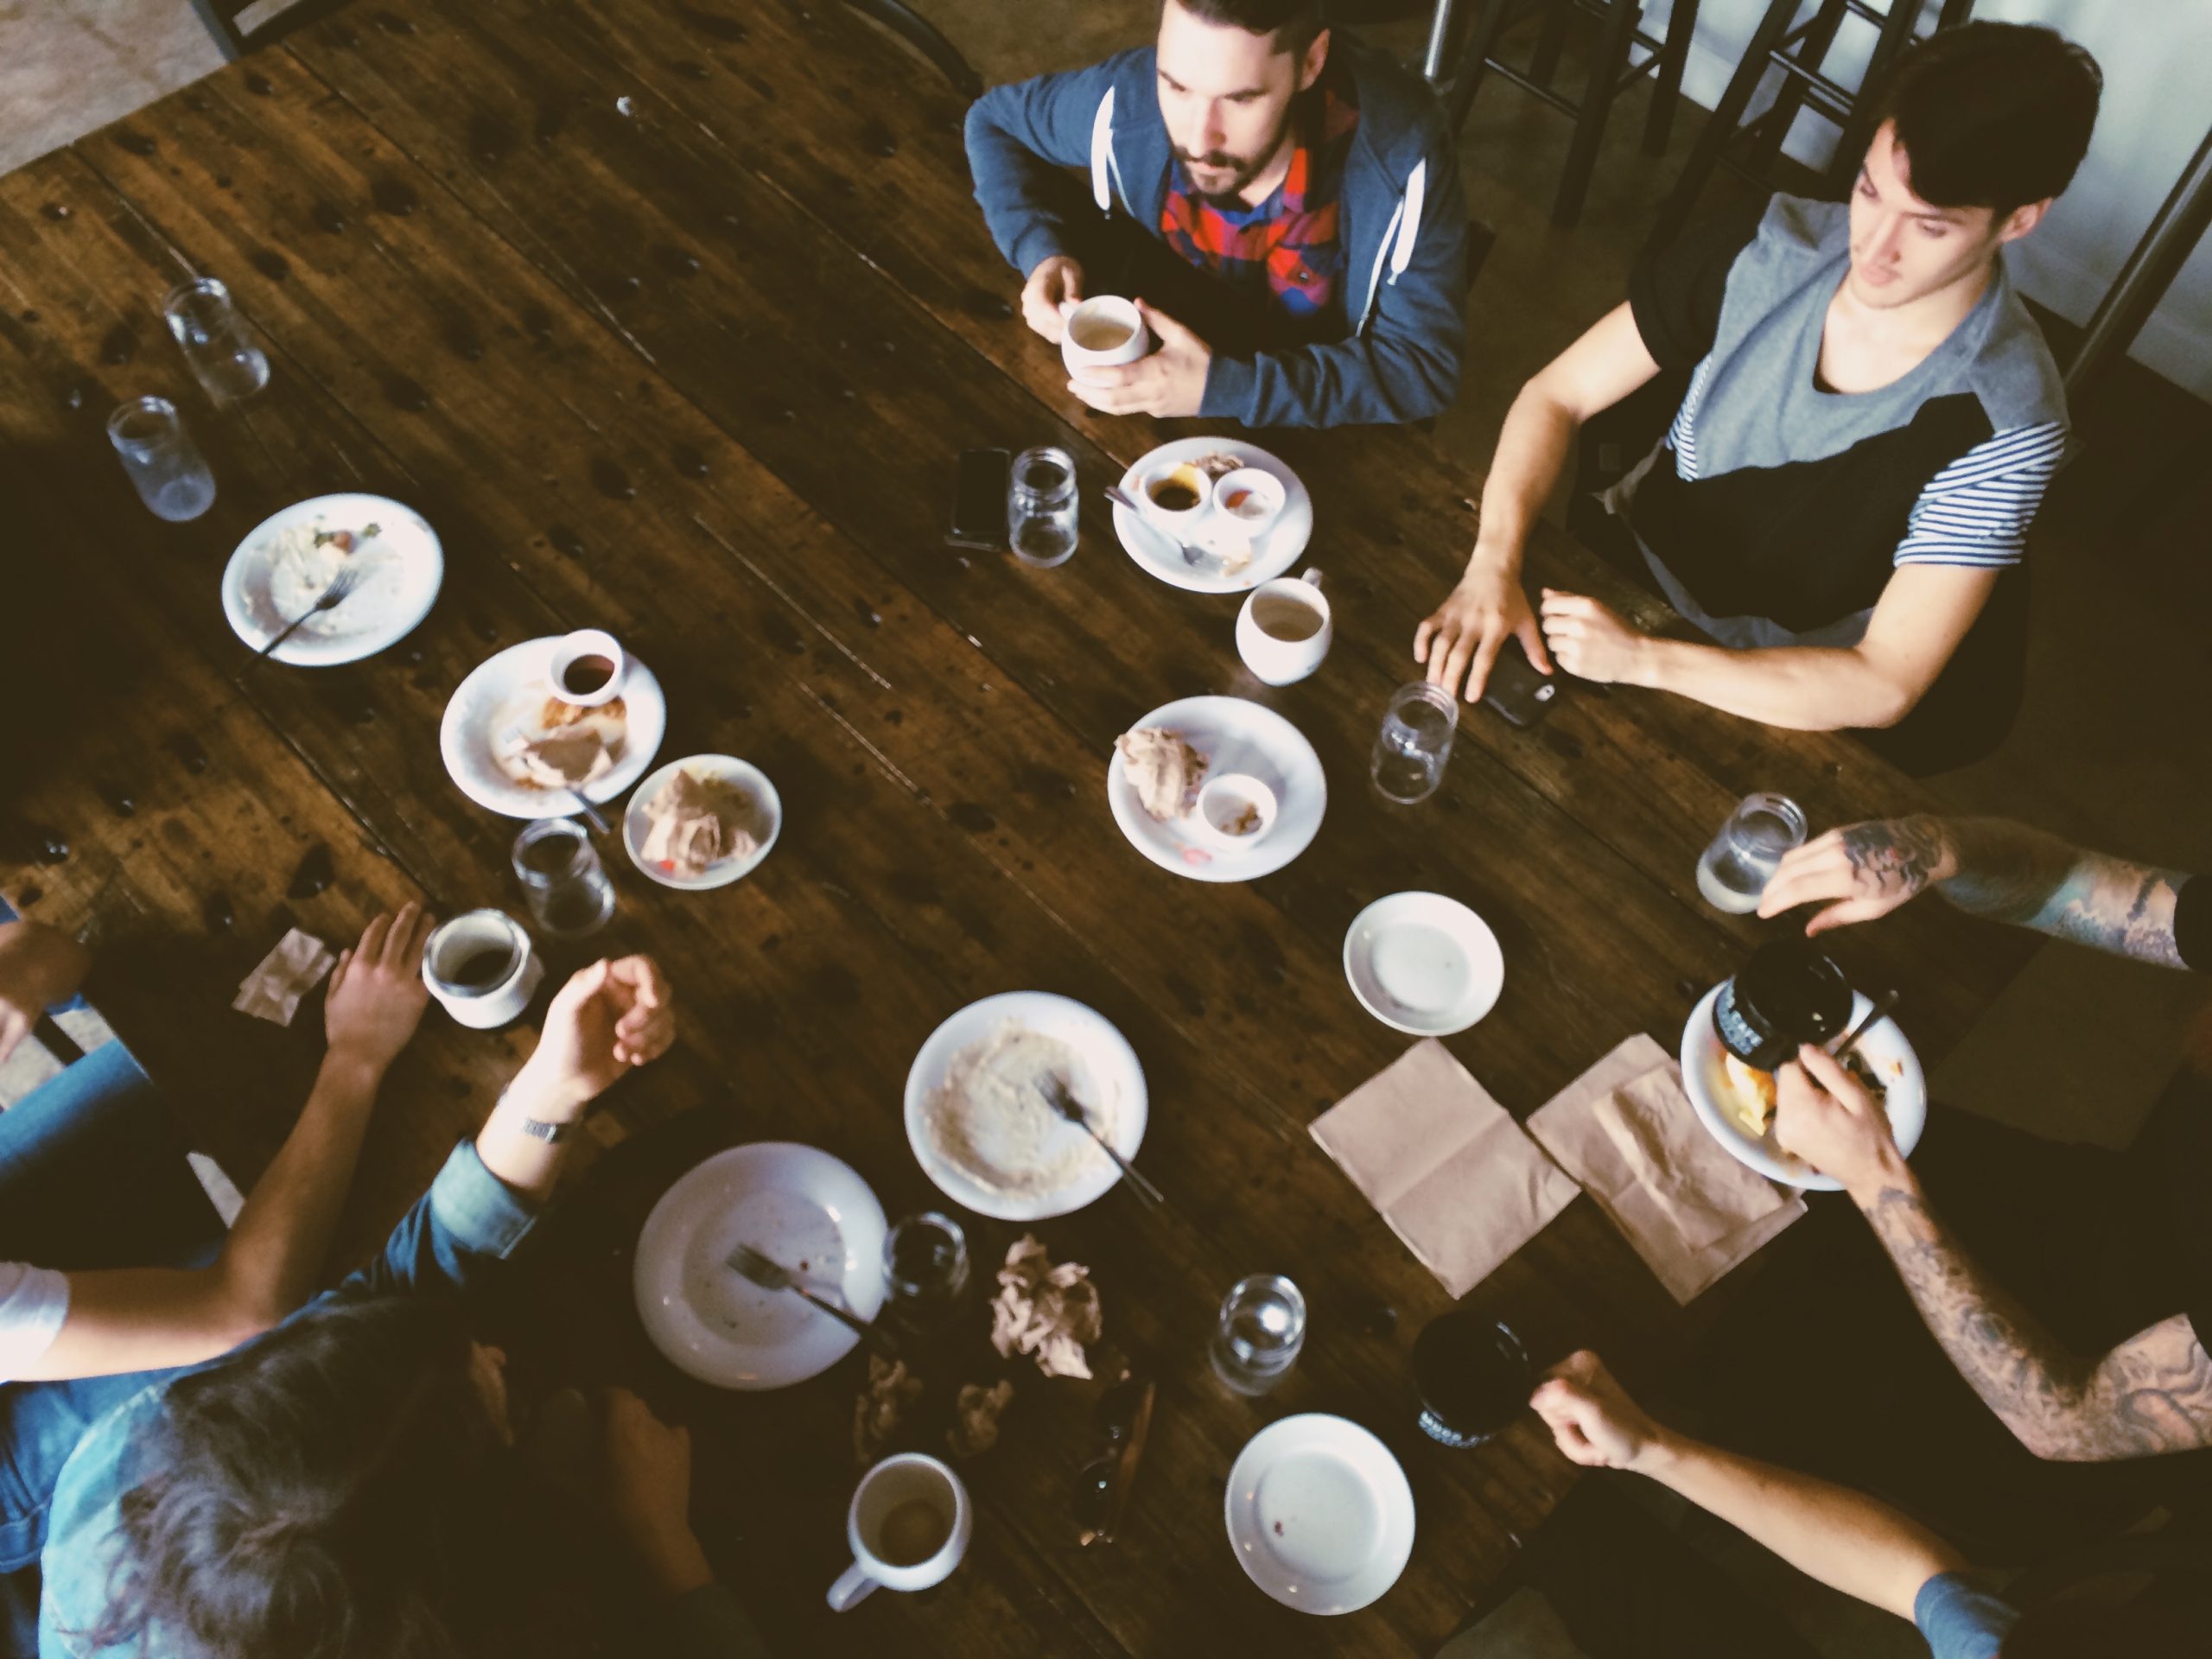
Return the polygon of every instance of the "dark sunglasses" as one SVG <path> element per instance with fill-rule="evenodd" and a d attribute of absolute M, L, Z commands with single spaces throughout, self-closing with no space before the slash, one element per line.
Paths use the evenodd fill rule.
<path fill-rule="evenodd" d="M 1078 1471 L 1074 1510 L 1081 1543 L 1111 1542 L 1124 1514 L 1147 1438 L 1157 1389 L 1152 1381 L 1132 1378 L 1110 1387 L 1099 1399 L 1095 1411 L 1093 1450 Z"/>

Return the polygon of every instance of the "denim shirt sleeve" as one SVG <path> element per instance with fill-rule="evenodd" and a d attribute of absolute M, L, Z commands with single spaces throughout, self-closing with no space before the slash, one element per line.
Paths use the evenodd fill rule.
<path fill-rule="evenodd" d="M 695 1589 L 656 1606 L 644 1621 L 647 1640 L 645 1649 L 664 1659 L 770 1659 L 770 1651 L 733 1591 L 718 1582 Z"/>
<path fill-rule="evenodd" d="M 1929 1579 L 1916 1594 L 1913 1611 L 1915 1623 L 1930 1646 L 1932 1659 L 1997 1659 L 2002 1641 L 2018 1622 L 2019 1611 L 1966 1574 L 1948 1572 Z"/>
<path fill-rule="evenodd" d="M 343 1280 L 334 1294 L 346 1297 L 414 1294 L 446 1288 L 466 1289 L 480 1280 L 486 1265 L 508 1256 L 535 1224 L 538 1211 L 495 1178 L 483 1165 L 472 1141 L 458 1144 L 429 1190 L 395 1228 L 377 1259 Z"/>

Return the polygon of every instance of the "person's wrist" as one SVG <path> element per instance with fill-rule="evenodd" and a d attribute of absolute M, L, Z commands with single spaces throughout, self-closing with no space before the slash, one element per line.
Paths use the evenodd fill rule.
<path fill-rule="evenodd" d="M 1656 1425 L 1624 1465 L 1624 1470 L 1663 1481 L 1680 1461 L 1683 1441 L 1672 1431 Z"/>
<path fill-rule="evenodd" d="M 1624 683 L 1645 689 L 1663 689 L 1661 683 L 1665 670 L 1667 641 L 1636 632 L 1632 636 L 1626 671 L 1622 677 Z"/>
<path fill-rule="evenodd" d="M 1862 1211 L 1870 1210 L 1885 1192 L 1897 1190 L 1916 1193 L 1918 1185 L 1904 1157 L 1892 1142 L 1885 1142 L 1843 1181 L 1847 1194 Z"/>
<path fill-rule="evenodd" d="M 543 1122 L 569 1122 L 580 1118 L 597 1091 L 585 1080 L 561 1071 L 534 1056 L 517 1072 L 505 1092 L 504 1099 L 528 1117 Z"/>
<path fill-rule="evenodd" d="M 1470 581 L 1477 577 L 1502 578 L 1518 582 L 1523 550 L 1519 537 L 1502 533 L 1479 533 L 1469 559 L 1465 575 Z"/>
<path fill-rule="evenodd" d="M 341 1035 L 330 1040 L 323 1062 L 323 1072 L 334 1079 L 372 1092 L 379 1084 L 393 1058 L 380 1046 L 362 1039 Z"/>

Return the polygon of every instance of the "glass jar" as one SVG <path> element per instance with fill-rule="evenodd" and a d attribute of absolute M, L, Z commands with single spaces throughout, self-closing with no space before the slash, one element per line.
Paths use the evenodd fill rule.
<path fill-rule="evenodd" d="M 1051 568 L 1065 563 L 1076 550 L 1078 537 L 1077 474 L 1071 456 L 1063 448 L 1037 446 L 1023 451 L 1015 458 L 1009 473 L 1008 518 L 1009 545 L 1018 559 L 1034 567 Z"/>

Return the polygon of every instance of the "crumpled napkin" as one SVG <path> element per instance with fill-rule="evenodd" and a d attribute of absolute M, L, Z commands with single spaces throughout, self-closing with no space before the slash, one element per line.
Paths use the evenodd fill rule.
<path fill-rule="evenodd" d="M 1090 1281 L 1088 1267 L 1074 1263 L 1052 1264 L 1043 1243 L 1027 1234 L 1011 1248 L 996 1277 L 1001 1288 L 993 1302 L 993 1346 L 1002 1357 L 1018 1351 L 1032 1356 L 1045 1376 L 1089 1378 L 1092 1376 L 1084 1344 L 1097 1340 L 1103 1332 L 1103 1315 L 1096 1286 Z"/>
<path fill-rule="evenodd" d="M 297 929 L 291 929 L 241 984 L 232 1005 L 234 1009 L 288 1027 L 303 995 L 321 981 L 334 964 L 336 957 L 321 940 Z"/>

